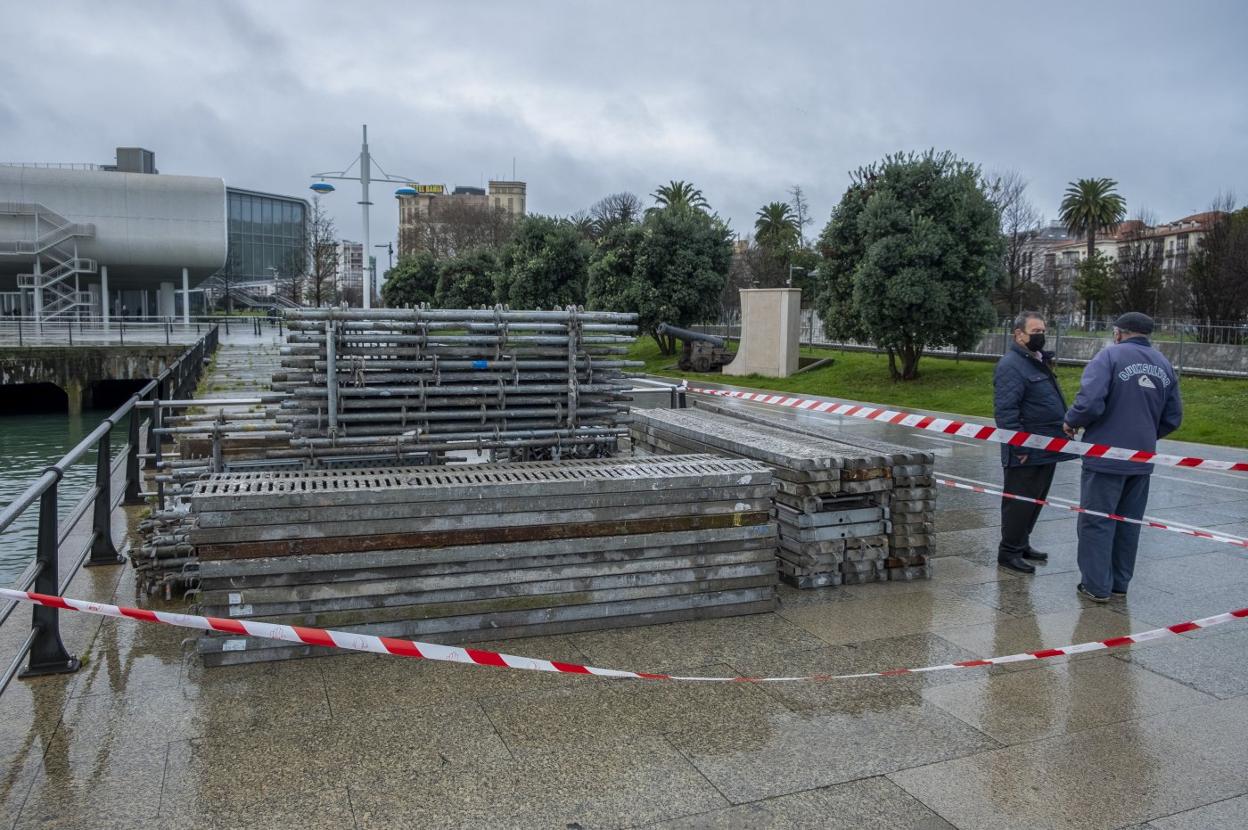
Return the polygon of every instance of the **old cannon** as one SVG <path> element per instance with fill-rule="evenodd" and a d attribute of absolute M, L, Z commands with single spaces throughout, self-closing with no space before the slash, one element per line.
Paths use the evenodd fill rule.
<path fill-rule="evenodd" d="M 727 339 L 719 336 L 689 330 L 669 325 L 661 322 L 656 331 L 661 335 L 670 336 L 683 341 L 683 348 L 677 366 L 684 371 L 709 372 L 722 367 L 733 360 L 734 354 L 726 349 Z"/>

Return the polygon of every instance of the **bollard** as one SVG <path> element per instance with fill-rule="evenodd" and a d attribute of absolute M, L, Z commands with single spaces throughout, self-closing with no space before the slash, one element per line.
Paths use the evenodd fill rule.
<path fill-rule="evenodd" d="M 59 612 L 57 608 L 35 605 L 32 614 L 33 637 L 27 667 L 19 674 L 20 678 L 75 672 L 80 668 L 80 661 L 68 653 L 64 646 L 59 629 Z M 59 541 L 57 491 L 63 473 L 58 467 L 48 467 L 45 472 L 54 472 L 56 477 L 41 497 L 36 555 L 39 567 L 34 584 L 34 592 L 60 596 L 59 577 Z"/>
<path fill-rule="evenodd" d="M 90 556 L 85 566 L 114 565 L 124 561 L 113 544 L 111 532 L 111 429 L 114 423 L 109 417 L 105 421 L 108 426 L 97 447 L 96 492 L 93 508 L 93 534 Z"/>

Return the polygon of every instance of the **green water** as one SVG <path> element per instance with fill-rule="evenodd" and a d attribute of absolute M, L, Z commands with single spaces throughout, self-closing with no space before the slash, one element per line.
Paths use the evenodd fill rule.
<path fill-rule="evenodd" d="M 110 413 L 105 410 L 89 410 L 76 417 L 63 414 L 12 415 L 0 416 L 0 506 L 6 506 L 16 498 L 50 465 L 58 461 Z M 36 500 L 0 537 L 0 586 L 8 587 L 34 557 L 40 504 Z M 64 518 L 95 481 L 95 452 L 91 451 L 68 470 L 58 488 L 58 513 Z M 115 454 L 126 439 L 124 426 L 114 427 L 112 445 Z"/>

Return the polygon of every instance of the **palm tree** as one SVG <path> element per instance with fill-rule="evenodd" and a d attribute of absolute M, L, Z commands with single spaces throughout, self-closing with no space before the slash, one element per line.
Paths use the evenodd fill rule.
<path fill-rule="evenodd" d="M 759 244 L 774 251 L 786 249 L 794 245 L 798 239 L 798 226 L 797 219 L 788 203 L 772 202 L 759 209 L 756 214 L 755 237 Z"/>
<path fill-rule="evenodd" d="M 709 204 L 700 190 L 696 188 L 689 182 L 673 180 L 668 185 L 660 186 L 652 195 L 659 207 L 683 207 L 704 210 L 709 209 Z"/>
<path fill-rule="evenodd" d="M 1096 233 L 1104 231 L 1112 231 L 1125 217 L 1126 212 L 1125 199 L 1115 191 L 1117 181 L 1107 178 L 1081 179 L 1069 184 L 1059 209 L 1059 219 L 1073 236 L 1087 236 L 1087 257 L 1090 261 L 1094 255 Z"/>

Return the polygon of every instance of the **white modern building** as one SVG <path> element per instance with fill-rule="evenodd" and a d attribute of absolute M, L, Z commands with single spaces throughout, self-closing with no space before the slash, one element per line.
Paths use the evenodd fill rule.
<path fill-rule="evenodd" d="M 219 275 L 232 285 L 267 281 L 305 266 L 307 202 L 300 199 L 226 187 L 222 178 L 158 174 L 153 153 L 141 148 L 118 148 L 116 165 L 64 164 L 0 164 L 0 315 L 17 315 L 50 321 L 98 317 L 105 325 L 119 316 L 189 318 L 192 290 L 210 276 Z"/>

